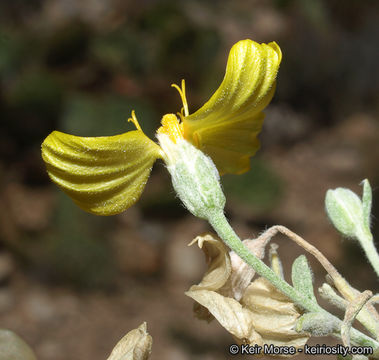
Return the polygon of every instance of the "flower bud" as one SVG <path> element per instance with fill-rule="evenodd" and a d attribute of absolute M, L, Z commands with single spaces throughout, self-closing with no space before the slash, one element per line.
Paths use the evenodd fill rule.
<path fill-rule="evenodd" d="M 338 332 L 339 326 L 337 319 L 326 314 L 322 312 L 313 313 L 307 313 L 301 316 L 298 320 L 296 326 L 296 330 L 299 332 L 307 332 L 313 335 L 318 337 L 323 336 L 327 336 L 333 333 Z"/>
<path fill-rule="evenodd" d="M 209 213 L 214 210 L 223 211 L 225 204 L 225 197 L 221 188 L 218 171 L 211 159 L 184 139 L 180 139 L 175 143 L 166 134 L 158 134 L 157 136 L 165 155 L 164 159 L 167 165 L 167 168 L 171 175 L 173 185 L 176 192 L 186 208 L 194 215 L 204 219 L 208 219 Z"/>
<path fill-rule="evenodd" d="M 343 235 L 350 238 L 357 238 L 358 235 L 366 231 L 362 202 L 358 196 L 349 189 L 342 188 L 338 188 L 334 190 L 328 190 L 325 199 L 325 206 L 328 217 L 336 229 Z"/>

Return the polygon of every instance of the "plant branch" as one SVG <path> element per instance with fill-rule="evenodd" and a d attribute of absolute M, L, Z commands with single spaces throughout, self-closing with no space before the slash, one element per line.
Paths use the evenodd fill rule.
<path fill-rule="evenodd" d="M 284 280 L 279 277 L 276 273 L 247 249 L 229 224 L 223 212 L 223 211 L 218 210 L 208 212 L 208 220 L 221 239 L 239 256 L 261 276 L 270 281 L 274 286 L 288 297 L 301 308 L 308 312 L 323 312 L 338 322 L 341 327 L 342 323 L 341 320 L 326 311 L 313 301 L 296 290 Z M 350 332 L 351 341 L 357 345 L 370 346 L 375 350 L 379 348 L 379 343 L 373 339 L 353 328 L 352 328 Z M 341 337 L 341 334 L 335 332 L 335 336 Z M 278 231 L 278 228 L 272 231 Z"/>

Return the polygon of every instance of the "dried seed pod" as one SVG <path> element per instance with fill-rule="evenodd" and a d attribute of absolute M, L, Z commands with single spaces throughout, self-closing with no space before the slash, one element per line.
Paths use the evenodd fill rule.
<path fill-rule="evenodd" d="M 147 360 L 151 354 L 152 342 L 152 337 L 147 333 L 147 329 L 146 322 L 144 322 L 136 329 L 134 329 L 127 333 L 115 346 L 107 360 Z"/>

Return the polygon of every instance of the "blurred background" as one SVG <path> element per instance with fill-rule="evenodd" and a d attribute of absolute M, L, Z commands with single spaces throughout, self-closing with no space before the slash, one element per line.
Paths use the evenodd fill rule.
<path fill-rule="evenodd" d="M 0 327 L 15 331 L 29 343 L 40 359 L 100 360 L 106 358 L 117 341 L 128 331 L 146 321 L 154 340 L 152 359 L 228 359 L 227 346 L 233 340 L 215 321 L 208 325 L 193 318 L 191 301 L 183 292 L 200 280 L 206 267 L 201 250 L 186 246 L 197 235 L 210 230 L 206 223 L 189 215 L 176 198 L 163 164 L 157 162 L 140 202 L 121 215 L 103 218 L 84 213 L 48 179 L 40 154 L 40 144 L 51 131 L 58 130 L 81 136 L 115 135 L 134 129 L 126 120 L 134 108 L 143 130 L 152 138 L 163 114 L 180 111 L 181 104 L 178 93 L 169 86 L 185 77 L 190 112 L 197 110 L 212 94 L 222 80 L 229 48 L 238 40 L 250 38 L 258 42 L 277 41 L 283 53 L 276 95 L 267 110 L 260 150 L 252 161 L 252 171 L 241 176 L 224 176 L 222 180 L 227 198 L 226 213 L 241 238 L 253 238 L 273 224 L 285 225 L 318 247 L 356 288 L 378 290 L 378 284 L 358 245 L 339 236 L 329 223 L 324 212 L 324 196 L 328 188 L 347 187 L 361 194 L 360 182 L 368 177 L 374 190 L 373 230 L 379 236 L 379 141 L 378 102 L 379 74 L 378 65 L 379 14 L 377 1 L 298 0 L 168 1 L 140 0 L 15 0 L 0 3 Z M 279 251 L 288 277 L 291 263 L 302 251 L 288 240 L 278 237 Z M 308 255 L 319 287 L 326 273 Z"/>

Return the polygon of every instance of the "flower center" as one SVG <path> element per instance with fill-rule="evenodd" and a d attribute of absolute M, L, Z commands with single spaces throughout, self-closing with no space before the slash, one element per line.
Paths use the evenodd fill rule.
<path fill-rule="evenodd" d="M 164 134 L 169 136 L 170 140 L 176 144 L 179 139 L 184 139 L 184 134 L 183 123 L 179 123 L 178 117 L 174 114 L 167 114 L 163 116 L 161 122 L 162 126 L 157 130 L 157 134 Z M 189 116 L 188 105 L 186 98 L 185 85 L 185 80 L 182 80 L 181 87 L 175 84 L 170 85 L 178 91 L 182 101 L 183 106 L 180 113 L 177 114 L 183 122 L 183 117 Z"/>
<path fill-rule="evenodd" d="M 179 122 L 178 117 L 174 114 L 168 114 L 164 115 L 161 121 L 162 126 L 157 130 L 157 134 L 164 134 L 169 136 L 170 140 L 174 142 L 176 144 L 179 139 L 184 139 L 183 132 L 183 124 Z"/>

